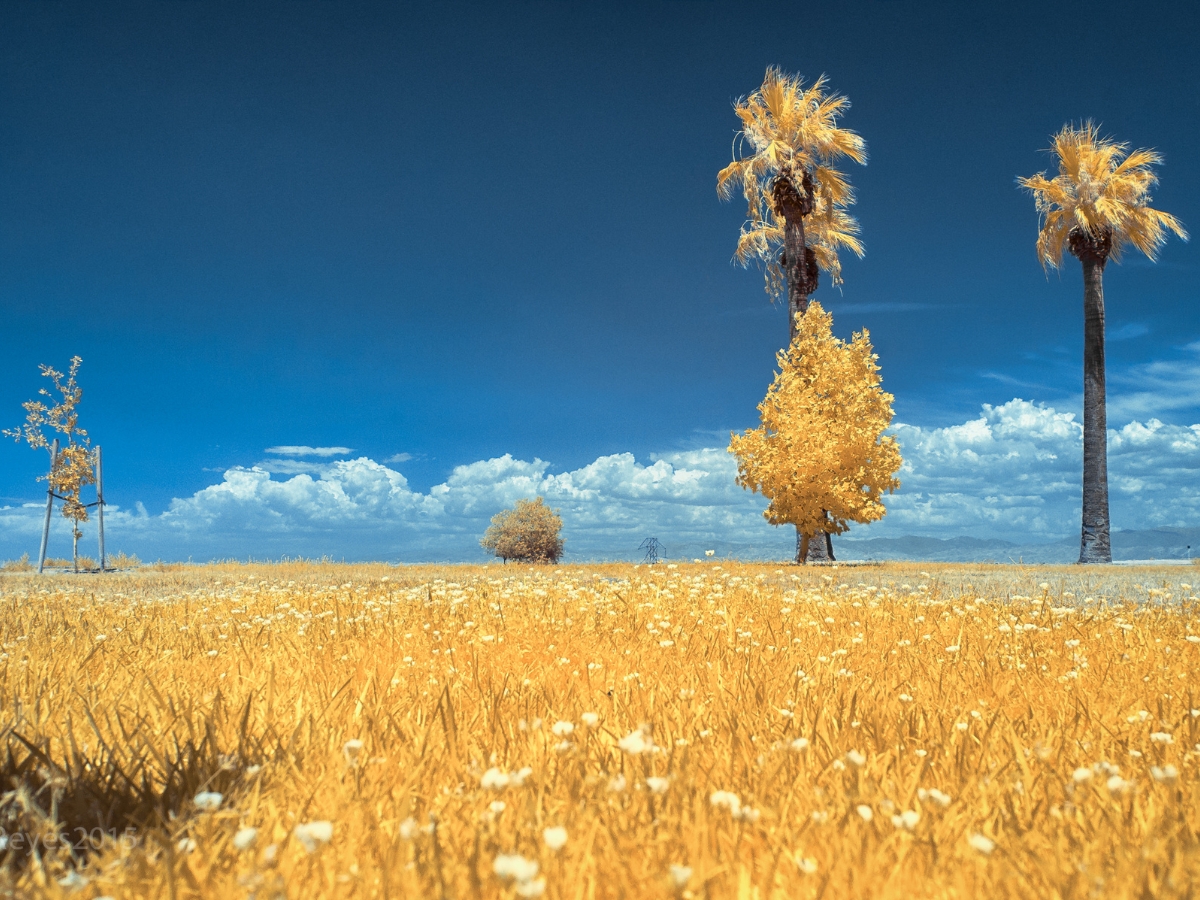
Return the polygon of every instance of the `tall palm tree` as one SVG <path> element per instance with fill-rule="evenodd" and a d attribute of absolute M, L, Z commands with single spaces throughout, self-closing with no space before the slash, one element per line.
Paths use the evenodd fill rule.
<path fill-rule="evenodd" d="M 1150 188 L 1158 181 L 1151 168 L 1163 160 L 1154 150 L 1140 149 L 1126 155 L 1127 145 L 1099 136 L 1096 126 L 1090 120 L 1077 128 L 1067 125 L 1054 137 L 1051 149 L 1058 157 L 1058 175 L 1048 180 L 1044 172 L 1017 181 L 1033 194 L 1041 222 L 1036 248 L 1044 269 L 1060 267 L 1064 247 L 1082 263 L 1084 286 L 1084 430 L 1082 520 L 1080 563 L 1111 563 L 1110 525 L 1108 500 L 1103 271 L 1109 258 L 1119 262 L 1122 251 L 1130 245 L 1153 261 L 1170 231 L 1186 241 L 1188 235 L 1177 218 L 1148 206 Z"/>
<path fill-rule="evenodd" d="M 800 76 L 786 75 L 778 67 L 770 67 L 759 90 L 733 104 L 743 125 L 734 142 L 734 160 L 718 173 L 717 189 L 721 199 L 730 199 L 739 183 L 749 208 L 737 246 L 736 257 L 744 266 L 754 259 L 763 267 L 767 293 L 775 300 L 787 291 L 790 342 L 795 338 L 798 318 L 807 310 L 809 296 L 817 289 L 819 272 L 825 271 L 834 285 L 841 284 L 840 250 L 847 249 L 862 257 L 859 223 L 845 211 L 855 198 L 845 175 L 832 165 L 843 156 L 865 165 L 866 144 L 858 134 L 838 126 L 838 121 L 850 104 L 848 98 L 828 92 L 824 75 L 806 88 Z M 832 540 L 826 533 L 809 542 L 808 560 L 833 560 Z M 802 538 L 797 532 L 797 563 Z"/>

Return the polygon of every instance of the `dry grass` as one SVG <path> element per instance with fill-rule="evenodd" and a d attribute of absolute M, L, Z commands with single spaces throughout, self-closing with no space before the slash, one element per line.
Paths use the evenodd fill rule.
<path fill-rule="evenodd" d="M 11 572 L 29 572 L 33 571 L 35 567 L 30 561 L 29 554 L 25 553 L 18 559 L 6 561 L 0 568 L 0 570 Z"/>
<path fill-rule="evenodd" d="M 11 573 L 0 581 L 0 721 L 5 749 L 0 821 L 7 837 L 0 887 L 23 897 L 562 897 L 974 897 L 1191 897 L 1200 883 L 1199 698 L 1192 695 L 1200 654 L 1190 568 L 1106 569 L 894 565 L 832 569 L 739 565 L 390 568 L 298 564 L 154 568 L 127 575 L 39 577 Z"/>

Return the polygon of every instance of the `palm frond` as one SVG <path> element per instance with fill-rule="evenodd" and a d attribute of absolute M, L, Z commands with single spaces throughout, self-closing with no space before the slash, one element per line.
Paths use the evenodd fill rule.
<path fill-rule="evenodd" d="M 1132 246 L 1153 260 L 1171 231 L 1186 241 L 1187 233 L 1176 217 L 1150 207 L 1150 190 L 1158 181 L 1151 167 L 1163 162 L 1159 153 L 1145 148 L 1126 153 L 1128 145 L 1101 136 L 1097 126 L 1089 120 L 1077 127 L 1067 125 L 1052 137 L 1051 151 L 1058 157 L 1058 174 L 1049 180 L 1043 172 L 1017 182 L 1033 195 L 1040 222 L 1036 250 L 1044 268 L 1057 268 L 1061 263 L 1063 250 L 1074 231 L 1108 236 L 1111 240 L 1110 257 L 1118 262 L 1125 247 Z"/>
<path fill-rule="evenodd" d="M 779 295 L 784 280 L 778 262 L 784 224 L 774 209 L 770 191 L 777 177 L 790 179 L 799 191 L 806 172 L 814 186 L 814 209 L 806 220 L 806 243 L 813 251 L 819 265 L 836 285 L 842 280 L 838 251 L 846 250 L 863 255 L 858 223 L 844 209 L 854 203 L 854 193 L 845 174 L 832 165 L 843 156 L 863 165 L 867 159 L 866 144 L 857 133 L 840 127 L 839 121 L 851 104 L 846 97 L 828 92 L 828 81 L 824 74 L 806 86 L 802 77 L 784 73 L 779 67 L 769 67 L 758 90 L 736 101 L 733 107 L 743 127 L 734 141 L 734 160 L 717 174 L 717 192 L 722 199 L 730 199 L 739 183 L 747 203 L 747 216 L 734 256 L 743 266 L 753 260 L 762 264 L 769 294 Z"/>

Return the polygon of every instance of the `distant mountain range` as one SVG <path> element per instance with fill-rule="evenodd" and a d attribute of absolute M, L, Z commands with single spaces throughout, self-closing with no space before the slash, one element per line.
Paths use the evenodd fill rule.
<path fill-rule="evenodd" d="M 897 560 L 943 562 L 1011 562 L 1068 564 L 1078 561 L 1079 538 L 1072 537 L 1046 543 L 1020 543 L 1006 540 L 965 537 L 943 538 L 910 535 L 894 538 L 870 538 L 834 537 L 835 556 L 842 560 Z M 1119 531 L 1112 534 L 1113 560 L 1180 560 L 1190 557 L 1200 557 L 1200 527 Z M 722 541 L 710 541 L 706 545 L 664 542 L 660 556 L 669 561 L 689 561 L 694 558 L 706 559 L 706 549 L 714 550 L 713 563 L 725 559 L 788 561 L 793 551 L 793 537 L 780 527 L 778 540 L 764 546 Z M 586 550 L 578 554 L 578 559 L 641 561 L 640 551 L 590 555 Z"/>
<path fill-rule="evenodd" d="M 944 539 L 914 536 L 870 539 L 835 538 L 835 554 L 845 559 L 975 562 L 1073 563 L 1079 559 L 1079 537 L 1066 538 L 1050 543 L 1022 544 L 1004 540 L 963 537 Z M 1186 559 L 1190 556 L 1200 557 L 1200 527 L 1120 531 L 1114 532 L 1111 537 L 1114 560 Z"/>

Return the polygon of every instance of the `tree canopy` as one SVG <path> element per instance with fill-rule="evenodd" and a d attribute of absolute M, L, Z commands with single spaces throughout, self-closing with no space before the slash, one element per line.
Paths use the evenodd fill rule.
<path fill-rule="evenodd" d="M 866 330 L 855 334 L 848 344 L 832 335 L 832 315 L 814 301 L 799 321 L 795 341 L 777 356 L 780 369 L 759 408 L 761 425 L 740 435 L 732 433 L 729 451 L 738 457 L 738 483 L 771 500 L 763 516 L 774 525 L 793 524 L 807 537 L 820 532 L 839 534 L 847 530 L 851 522 L 865 523 L 880 519 L 886 512 L 881 495 L 900 487 L 896 475 L 903 461 L 895 439 L 883 433 L 893 418 L 892 395 L 884 392 L 876 358 Z"/>
<path fill-rule="evenodd" d="M 48 428 L 63 435 L 65 443 L 54 458 L 51 473 L 38 479 L 49 481 L 50 489 L 64 500 L 62 515 L 73 520 L 76 524 L 88 521 L 87 508 L 80 499 L 81 488 L 95 483 L 95 454 L 91 447 L 87 431 L 78 426 L 78 406 L 84 393 L 77 383 L 77 374 L 82 361 L 77 355 L 72 361 L 64 382 L 64 374 L 47 365 L 40 365 L 41 374 L 51 380 L 60 398 L 48 406 L 45 401 L 33 400 L 22 404 L 27 413 L 25 426 L 0 432 L 19 441 L 23 437 L 31 447 L 50 450 L 50 442 L 42 428 Z M 37 393 L 53 402 L 53 395 L 44 387 Z"/>
<path fill-rule="evenodd" d="M 562 520 L 555 510 L 549 509 L 544 503 L 543 498 L 539 497 L 534 500 L 520 499 L 514 508 L 496 513 L 480 543 L 483 548 L 506 561 L 510 559 L 529 562 L 546 563 L 557 563 L 562 556 L 564 543 L 561 537 Z"/>

